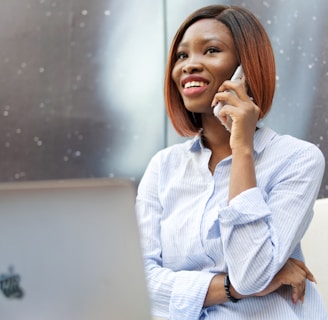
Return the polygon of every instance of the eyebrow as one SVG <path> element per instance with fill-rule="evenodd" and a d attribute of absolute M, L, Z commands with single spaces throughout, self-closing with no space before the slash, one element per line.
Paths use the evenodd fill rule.
<path fill-rule="evenodd" d="M 202 38 L 199 42 L 203 45 L 209 42 L 210 42 L 214 41 L 219 42 L 223 45 L 230 49 L 230 47 L 227 43 L 216 37 L 210 37 L 208 38 Z M 179 48 L 180 47 L 189 47 L 188 42 L 180 42 L 177 47 Z"/>

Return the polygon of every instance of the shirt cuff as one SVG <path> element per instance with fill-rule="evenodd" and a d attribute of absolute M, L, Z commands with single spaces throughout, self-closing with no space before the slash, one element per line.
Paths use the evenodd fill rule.
<path fill-rule="evenodd" d="M 270 215 L 270 211 L 265 201 L 266 195 L 263 195 L 261 190 L 257 187 L 246 190 L 232 199 L 227 207 L 221 209 L 219 215 L 219 219 L 220 223 L 230 225 L 246 224 L 257 220 L 262 219 Z"/>
<path fill-rule="evenodd" d="M 179 275 L 175 281 L 173 288 L 170 304 L 170 308 L 169 312 L 170 316 L 170 319 L 179 320 L 199 320 L 200 315 L 202 311 L 205 298 L 211 281 L 215 274 L 213 273 L 194 271 L 180 271 Z"/>

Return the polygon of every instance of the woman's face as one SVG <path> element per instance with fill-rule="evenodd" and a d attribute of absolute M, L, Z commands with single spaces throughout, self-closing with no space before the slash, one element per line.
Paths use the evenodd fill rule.
<path fill-rule="evenodd" d="M 229 30 L 224 24 L 214 19 L 202 19 L 191 25 L 186 31 L 177 49 L 176 56 L 176 62 L 172 71 L 172 78 L 175 83 L 187 109 L 192 112 L 203 113 L 212 113 L 211 104 L 214 96 L 221 84 L 232 76 L 235 70 L 238 65 L 238 61 L 234 44 L 233 39 Z"/>

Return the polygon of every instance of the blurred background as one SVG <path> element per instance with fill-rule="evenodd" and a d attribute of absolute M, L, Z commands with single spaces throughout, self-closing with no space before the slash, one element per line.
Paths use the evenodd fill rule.
<path fill-rule="evenodd" d="M 182 140 L 173 130 L 166 116 L 163 98 L 163 79 L 168 48 L 176 30 L 186 16 L 199 7 L 216 3 L 240 5 L 249 9 L 260 19 L 270 36 L 276 57 L 277 69 L 277 89 L 272 111 L 265 120 L 265 124 L 282 134 L 290 134 L 316 144 L 328 158 L 328 19 L 328 2 L 324 0 L 209 1 L 201 0 L 41 0 L 1 0 L 0 17 L 0 181 L 11 181 L 103 177 L 122 177 L 130 179 L 138 183 L 152 155 L 160 149 Z M 326 171 L 319 197 L 328 197 L 328 176 Z"/>

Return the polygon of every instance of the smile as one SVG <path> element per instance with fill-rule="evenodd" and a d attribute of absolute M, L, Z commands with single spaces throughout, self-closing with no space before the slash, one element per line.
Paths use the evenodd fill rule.
<path fill-rule="evenodd" d="M 188 82 L 184 84 L 184 88 L 186 89 L 191 88 L 195 88 L 207 86 L 207 83 L 199 81 L 190 81 L 192 82 Z"/>

